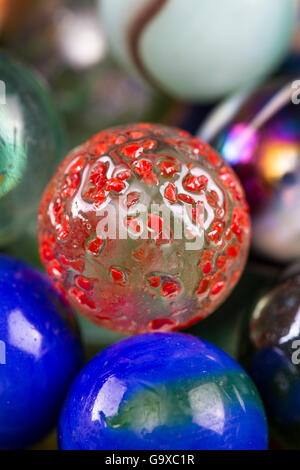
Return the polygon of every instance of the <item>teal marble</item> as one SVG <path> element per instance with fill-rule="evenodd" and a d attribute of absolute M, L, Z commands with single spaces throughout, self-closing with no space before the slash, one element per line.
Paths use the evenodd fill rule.
<path fill-rule="evenodd" d="M 33 73 L 6 53 L 0 52 L 0 59 L 0 216 L 0 247 L 8 244 L 23 232 L 25 227 L 37 214 L 37 206 L 43 190 L 59 161 L 64 151 L 64 141 L 63 132 L 60 120 L 52 104 L 48 90 Z"/>

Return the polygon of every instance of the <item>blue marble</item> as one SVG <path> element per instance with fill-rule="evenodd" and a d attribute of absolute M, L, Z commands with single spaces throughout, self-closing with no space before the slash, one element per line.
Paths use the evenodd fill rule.
<path fill-rule="evenodd" d="M 249 373 L 254 381 L 260 393 L 266 407 L 272 425 L 281 428 L 281 433 L 287 435 L 297 430 L 297 436 L 299 436 L 300 407 L 300 383 L 299 366 L 294 365 L 288 355 L 279 348 L 274 347 L 260 349 L 253 355 L 248 368 Z M 299 447 L 299 437 L 298 438 L 298 449 Z"/>
<path fill-rule="evenodd" d="M 61 406 L 70 385 L 81 365 L 83 357 L 74 315 L 47 278 L 25 263 L 0 255 L 0 417 L 0 449 L 24 448 L 38 441 L 56 424 Z"/>
<path fill-rule="evenodd" d="M 223 351 L 209 343 L 194 337 L 178 333 L 152 333 L 126 339 L 106 349 L 89 362 L 77 377 L 71 388 L 62 410 L 59 426 L 59 444 L 61 449 L 134 450 L 241 449 L 265 449 L 267 445 L 267 423 L 260 399 L 254 385 L 241 367 Z"/>

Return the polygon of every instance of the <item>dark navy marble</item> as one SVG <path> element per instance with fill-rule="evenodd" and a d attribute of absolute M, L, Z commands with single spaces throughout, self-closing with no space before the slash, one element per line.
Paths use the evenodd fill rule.
<path fill-rule="evenodd" d="M 59 427 L 59 444 L 61 449 L 103 449 L 107 450 L 136 449 L 164 450 L 173 449 L 265 449 L 267 445 L 267 424 L 259 396 L 253 384 L 242 368 L 224 352 L 211 344 L 194 337 L 177 333 L 152 333 L 126 339 L 108 348 L 94 358 L 80 373 L 71 388 L 62 410 Z"/>
<path fill-rule="evenodd" d="M 299 436 L 300 406 L 300 384 L 299 367 L 293 364 L 291 360 L 286 353 L 279 348 L 265 348 L 257 351 L 254 355 L 249 365 L 249 372 L 257 387 L 265 404 L 271 422 L 287 434 L 291 432 L 297 425 L 297 436 Z"/>
<path fill-rule="evenodd" d="M 0 448 L 5 449 L 26 447 L 34 443 L 44 436 L 56 423 L 61 406 L 70 384 L 82 364 L 82 350 L 73 313 L 53 287 L 48 279 L 27 264 L 4 256 L 0 256 Z"/>
<path fill-rule="evenodd" d="M 290 267 L 283 275 L 281 281 L 265 295 L 258 298 L 250 312 L 245 312 L 245 327 L 241 334 L 240 359 L 257 387 L 262 398 L 270 426 L 271 436 L 284 448 L 300 450 L 300 314 L 300 283 L 299 266 L 295 265 Z"/>

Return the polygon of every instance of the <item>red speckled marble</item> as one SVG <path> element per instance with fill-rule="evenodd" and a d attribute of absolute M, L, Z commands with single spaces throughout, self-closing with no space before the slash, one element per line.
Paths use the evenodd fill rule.
<path fill-rule="evenodd" d="M 248 209 L 242 188 L 235 174 L 221 157 L 205 143 L 184 131 L 159 125 L 145 124 L 133 124 L 101 132 L 66 157 L 46 189 L 40 207 L 38 232 L 41 257 L 57 288 L 65 294 L 77 310 L 97 324 L 121 332 L 133 334 L 147 331 L 172 330 L 188 326 L 212 313 L 227 297 L 241 275 L 248 253 L 250 234 Z"/>

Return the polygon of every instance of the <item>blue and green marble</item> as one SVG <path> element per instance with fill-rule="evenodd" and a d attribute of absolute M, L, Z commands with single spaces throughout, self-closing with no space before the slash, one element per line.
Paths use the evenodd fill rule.
<path fill-rule="evenodd" d="M 60 419 L 59 434 L 60 449 L 104 449 L 108 450 L 135 449 L 165 450 L 172 449 L 265 449 L 267 445 L 267 426 L 264 412 L 257 392 L 254 385 L 241 367 L 225 353 L 208 342 L 187 335 L 176 333 L 155 333 L 138 336 L 124 340 L 108 348 L 97 356 L 84 368 L 75 381 L 65 402 Z"/>

